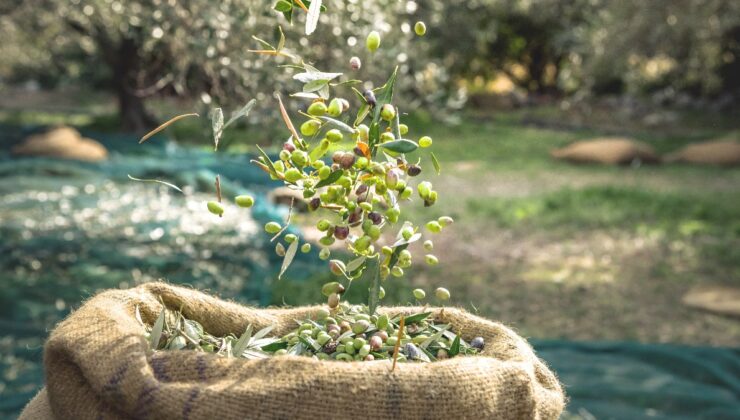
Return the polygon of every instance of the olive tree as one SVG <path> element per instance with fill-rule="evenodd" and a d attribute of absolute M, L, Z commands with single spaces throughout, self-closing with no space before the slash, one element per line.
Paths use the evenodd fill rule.
<path fill-rule="evenodd" d="M 422 59 L 424 48 L 410 48 L 413 8 L 396 0 L 361 1 L 324 0 L 326 10 L 322 13 L 310 47 L 303 26 L 307 14 L 293 1 L 277 2 L 294 6 L 290 23 L 279 10 L 280 4 L 263 0 L 126 0 L 22 0 L 13 6 L 6 20 L 15 41 L 26 43 L 14 50 L 25 49 L 30 57 L 15 62 L 26 66 L 37 63 L 41 71 L 53 62 L 59 72 L 82 83 L 96 79 L 116 95 L 123 127 L 141 132 L 155 124 L 145 105 L 145 99 L 153 95 L 178 95 L 201 99 L 208 105 L 235 106 L 250 98 L 269 99 L 272 90 L 300 88 L 291 78 L 290 72 L 276 71 L 276 66 L 309 62 L 320 68 L 328 63 L 349 62 L 348 47 L 362 42 L 369 31 L 378 29 L 388 41 L 372 58 L 375 62 L 371 70 L 361 70 L 363 79 L 380 83 L 389 70 L 400 64 L 399 88 L 415 94 L 399 97 L 416 100 L 444 98 L 451 81 L 440 64 Z M 265 48 L 252 36 L 257 34 L 273 45 L 279 44 L 280 25 L 287 38 L 284 56 L 249 52 Z"/>

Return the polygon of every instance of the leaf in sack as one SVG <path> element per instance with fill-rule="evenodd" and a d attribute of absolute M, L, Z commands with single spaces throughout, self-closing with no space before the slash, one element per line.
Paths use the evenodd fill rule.
<path fill-rule="evenodd" d="M 214 150 L 218 150 L 218 145 L 221 137 L 224 124 L 223 112 L 221 108 L 215 108 L 211 113 L 212 128 L 214 139 Z"/>
<path fill-rule="evenodd" d="M 342 75 L 344 73 L 331 73 L 323 72 L 319 71 L 312 67 L 304 64 L 305 67 L 308 71 L 294 75 L 293 79 L 297 80 L 305 84 L 313 81 L 324 80 L 328 82 Z"/>
<path fill-rule="evenodd" d="M 289 2 L 285 0 L 279 0 L 275 5 L 273 8 L 275 10 L 282 13 L 290 11 L 293 9 L 293 5 Z"/>
<path fill-rule="evenodd" d="M 273 330 L 275 326 L 273 324 L 262 329 L 255 334 L 254 335 L 253 339 L 254 341 L 262 339 L 264 337 Z"/>
<path fill-rule="evenodd" d="M 399 153 L 409 153 L 415 151 L 419 147 L 417 143 L 411 140 L 405 139 L 396 140 L 380 144 L 379 146 L 391 151 Z"/>
<path fill-rule="evenodd" d="M 306 21 L 306 26 L 305 30 L 307 35 L 311 35 L 315 30 L 317 26 L 320 14 L 322 4 L 322 0 L 313 0 L 310 4 Z"/>
<path fill-rule="evenodd" d="M 165 309 L 163 309 L 154 324 L 151 331 L 150 340 L 150 345 L 152 349 L 156 350 L 162 335 L 165 319 Z"/>
<path fill-rule="evenodd" d="M 321 115 L 320 119 L 326 122 L 331 126 L 345 132 L 350 133 L 355 133 L 356 131 L 354 128 L 348 125 L 343 122 L 330 117 L 322 116 Z"/>
<path fill-rule="evenodd" d="M 439 331 L 433 335 L 423 342 L 422 342 L 420 346 L 422 349 L 426 349 L 429 345 L 436 341 L 437 341 L 443 336 L 445 331 L 450 326 L 446 326 L 445 328 Z"/>
<path fill-rule="evenodd" d="M 233 114 L 231 118 L 223 125 L 222 130 L 224 130 L 237 120 L 242 117 L 248 116 L 249 113 L 256 103 L 256 99 L 252 99 L 243 107 L 240 110 Z"/>
<path fill-rule="evenodd" d="M 291 347 L 288 351 L 288 354 L 293 355 L 297 355 L 295 356 L 301 355 L 306 348 L 304 343 L 300 342 Z"/>
<path fill-rule="evenodd" d="M 180 188 L 175 185 L 168 182 L 163 181 L 155 179 L 143 179 L 132 177 L 129 173 L 128 178 L 134 181 L 143 182 L 149 182 L 158 183 L 174 189 L 182 193 L 184 193 Z"/>
<path fill-rule="evenodd" d="M 448 352 L 449 356 L 452 357 L 456 356 L 460 351 L 460 336 L 458 333 L 452 343 Z"/>
<path fill-rule="evenodd" d="M 237 357 L 241 357 L 243 352 L 247 349 L 250 340 L 252 335 L 252 330 L 253 328 L 251 324 L 249 324 L 245 331 L 241 336 L 233 348 L 233 355 Z"/>
<path fill-rule="evenodd" d="M 270 357 L 272 356 L 264 352 L 256 350 L 246 350 L 243 354 L 244 357 L 248 359 L 265 359 Z"/>
<path fill-rule="evenodd" d="M 280 280 L 285 272 L 288 268 L 292 262 L 295 256 L 298 249 L 299 242 L 300 241 L 296 240 L 291 243 L 286 252 L 281 268 L 278 278 Z"/>
<path fill-rule="evenodd" d="M 283 341 L 278 340 L 270 344 L 265 345 L 261 347 L 262 350 L 268 352 L 274 352 L 281 349 L 285 349 L 288 347 L 288 343 Z"/>
<path fill-rule="evenodd" d="M 302 343 L 308 347 L 312 348 L 316 351 L 319 351 L 321 348 L 321 346 L 317 341 L 310 337 L 307 337 L 299 335 L 297 336 Z"/>
<path fill-rule="evenodd" d="M 431 312 L 425 312 L 417 314 L 416 314 L 406 317 L 406 324 L 408 325 L 421 322 L 431 315 Z"/>
<path fill-rule="evenodd" d="M 140 144 L 147 140 L 156 134 L 160 132 L 166 128 L 170 125 L 179 120 L 184 118 L 193 116 L 197 117 L 200 115 L 196 113 L 187 113 L 189 114 L 184 114 L 176 116 L 165 122 L 145 135 L 140 139 L 139 144 Z"/>
<path fill-rule="evenodd" d="M 322 180 L 315 185 L 314 188 L 316 189 L 329 185 L 333 184 L 336 181 L 343 175 L 344 171 L 340 169 L 331 173 L 326 179 Z"/>
<path fill-rule="evenodd" d="M 421 353 L 419 354 L 419 358 L 424 361 L 426 362 L 430 362 L 435 361 L 437 360 L 435 356 L 429 351 L 425 348 L 421 348 Z"/>
<path fill-rule="evenodd" d="M 433 152 L 429 154 L 431 155 L 430 156 L 437 175 L 440 175 L 441 171 L 440 163 L 436 157 Z"/>
<path fill-rule="evenodd" d="M 303 92 L 305 92 L 309 93 L 319 91 L 323 88 L 328 85 L 329 81 L 330 80 L 321 79 L 317 80 L 313 80 L 303 85 Z"/>

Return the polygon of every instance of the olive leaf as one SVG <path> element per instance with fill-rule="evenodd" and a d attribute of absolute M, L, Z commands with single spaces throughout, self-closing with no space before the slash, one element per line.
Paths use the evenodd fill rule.
<path fill-rule="evenodd" d="M 380 298 L 379 296 L 380 292 L 380 272 L 381 262 L 379 256 L 376 261 L 376 268 L 373 275 L 369 292 L 368 305 L 368 310 L 371 315 L 375 314 Z"/>
<path fill-rule="evenodd" d="M 313 80 L 308 82 L 304 84 L 303 88 L 303 92 L 305 92 L 309 93 L 319 91 L 329 84 L 329 80 L 324 79 L 320 79 L 318 80 Z"/>
<path fill-rule="evenodd" d="M 165 309 L 163 308 L 153 326 L 150 337 L 150 344 L 151 348 L 156 350 L 158 346 L 159 342 L 161 338 L 165 320 Z"/>
<path fill-rule="evenodd" d="M 449 324 L 433 335 L 423 342 L 422 342 L 420 346 L 423 350 L 427 348 L 428 346 L 434 342 L 439 340 L 444 334 L 444 332 L 449 328 Z"/>
<path fill-rule="evenodd" d="M 271 332 L 275 327 L 275 325 L 271 325 L 262 329 L 256 333 L 254 335 L 253 340 L 256 341 L 261 339 Z"/>
<path fill-rule="evenodd" d="M 344 73 L 333 73 L 321 72 L 309 65 L 304 64 L 304 68 L 308 71 L 294 75 L 293 79 L 297 80 L 305 84 L 311 82 L 320 80 L 324 80 L 328 82 L 342 75 Z"/>
<path fill-rule="evenodd" d="M 229 120 L 225 123 L 221 129 L 222 131 L 224 130 L 237 120 L 242 117 L 248 116 L 250 112 L 256 103 L 256 99 L 252 99 L 243 107 L 238 111 L 233 114 Z"/>
<path fill-rule="evenodd" d="M 379 146 L 384 148 L 393 152 L 402 153 L 409 153 L 415 151 L 419 147 L 417 143 L 411 140 L 405 139 L 396 140 L 380 144 Z"/>
<path fill-rule="evenodd" d="M 279 36 L 280 34 L 278 45 L 276 49 L 276 51 L 280 51 L 284 48 L 286 39 L 283 31 L 281 26 L 279 25 L 278 24 Z"/>
<path fill-rule="evenodd" d="M 408 325 L 421 322 L 431 315 L 431 312 L 424 312 L 422 313 L 416 314 L 409 316 L 408 315 L 405 319 L 405 323 Z M 394 320 L 395 323 L 398 320 Z"/>
<path fill-rule="evenodd" d="M 265 151 L 258 145 L 256 145 L 257 148 L 266 162 L 266 164 L 268 167 L 270 174 L 276 177 L 280 177 L 272 161 Z"/>
<path fill-rule="evenodd" d="M 451 345 L 448 354 L 451 358 L 452 357 L 456 356 L 460 351 L 460 336 L 461 335 L 457 334 Z"/>
<path fill-rule="evenodd" d="M 346 271 L 349 273 L 353 272 L 359 268 L 364 264 L 366 260 L 366 256 L 361 256 L 349 262 L 346 266 Z"/>
<path fill-rule="evenodd" d="M 252 330 L 253 328 L 251 324 L 249 324 L 244 332 L 236 343 L 232 349 L 234 356 L 239 357 L 243 354 L 245 350 L 246 350 L 252 335 Z"/>
<path fill-rule="evenodd" d="M 441 167 L 439 162 L 433 152 L 431 152 L 430 155 L 433 165 L 438 176 L 441 172 Z"/>
<path fill-rule="evenodd" d="M 167 186 L 176 190 L 182 193 L 184 193 L 180 188 L 175 185 L 168 182 L 163 181 L 155 179 L 144 179 L 136 178 L 128 174 L 128 178 L 134 181 L 143 182 L 149 182 L 158 183 Z"/>
<path fill-rule="evenodd" d="M 311 35 L 315 30 L 317 26 L 320 14 L 322 4 L 322 0 L 313 0 L 310 4 L 306 21 L 306 26 L 305 30 L 307 35 Z"/>
<path fill-rule="evenodd" d="M 211 111 L 212 128 L 214 139 L 214 150 L 218 150 L 218 145 L 221 137 L 224 124 L 223 112 L 221 108 L 216 108 Z"/>
<path fill-rule="evenodd" d="M 320 119 L 326 122 L 331 126 L 335 127 L 341 131 L 349 133 L 355 133 L 357 130 L 341 121 L 331 118 L 332 117 L 321 116 Z"/>
<path fill-rule="evenodd" d="M 278 280 L 280 280 L 285 272 L 288 268 L 292 262 L 295 256 L 298 249 L 299 242 L 300 241 L 296 240 L 291 243 L 286 251 L 284 259 L 278 276 Z"/>
<path fill-rule="evenodd" d="M 272 9 L 282 13 L 288 12 L 293 10 L 293 5 L 289 2 L 285 0 L 279 0 Z"/>
<path fill-rule="evenodd" d="M 336 181 L 343 175 L 344 171 L 340 169 L 331 173 L 326 179 L 322 180 L 315 185 L 314 188 L 316 189 L 329 185 L 333 184 Z"/>
<path fill-rule="evenodd" d="M 318 99 L 321 97 L 320 96 L 314 93 L 310 92 L 298 92 L 290 95 L 292 97 L 304 98 L 309 99 Z"/>

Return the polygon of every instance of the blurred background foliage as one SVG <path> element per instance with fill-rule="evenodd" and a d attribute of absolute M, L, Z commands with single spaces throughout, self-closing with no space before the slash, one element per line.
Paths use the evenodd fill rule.
<path fill-rule="evenodd" d="M 406 108 L 433 103 L 438 110 L 460 107 L 470 95 L 506 92 L 522 103 L 544 95 L 579 99 L 608 94 L 648 97 L 666 105 L 712 104 L 723 108 L 737 102 L 740 94 L 740 3 L 732 0 L 680 0 L 668 1 L 610 0 L 515 0 L 345 1 L 331 0 L 311 43 L 297 31 L 288 31 L 288 51 L 326 71 L 346 71 L 335 64 L 348 62 L 352 50 L 372 28 L 382 32 L 384 47 L 371 57 L 360 54 L 367 63 L 357 76 L 380 85 L 393 66 L 400 65 L 400 81 Z M 122 126 L 139 132 L 155 123 L 144 102 L 153 96 L 195 99 L 203 105 L 237 106 L 254 97 L 261 99 L 288 83 L 293 70 L 276 71 L 275 65 L 292 64 L 289 58 L 258 55 L 246 50 L 260 47 L 251 35 L 258 34 L 277 44 L 278 34 L 276 22 L 287 27 L 288 22 L 265 5 L 265 0 L 162 0 L 140 1 L 98 0 L 12 0 L 0 9 L 0 57 L 0 85 L 27 83 L 49 89 L 70 85 L 109 90 L 117 95 Z M 417 20 L 425 20 L 431 27 L 424 44 L 410 44 L 414 37 L 411 25 Z M 264 111 L 252 113 L 252 123 L 271 114 Z"/>

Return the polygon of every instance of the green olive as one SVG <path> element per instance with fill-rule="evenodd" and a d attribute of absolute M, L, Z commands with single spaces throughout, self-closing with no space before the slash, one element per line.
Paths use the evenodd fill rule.
<path fill-rule="evenodd" d="M 426 296 L 424 290 L 420 289 L 416 288 L 418 289 L 414 289 L 412 293 L 417 300 L 423 300 Z"/>
<path fill-rule="evenodd" d="M 335 98 L 333 99 L 332 99 L 327 109 L 327 113 L 332 117 L 336 117 L 340 116 L 343 111 L 343 107 L 340 99 L 339 98 Z"/>
<path fill-rule="evenodd" d="M 223 207 L 219 202 L 214 201 L 211 201 L 207 202 L 207 207 L 209 211 L 210 212 L 215 215 L 222 216 L 224 212 L 224 208 Z"/>
<path fill-rule="evenodd" d="M 437 257 L 433 255 L 429 254 L 425 256 L 425 260 L 428 265 L 432 266 L 437 265 L 439 261 Z"/>
<path fill-rule="evenodd" d="M 435 290 L 435 295 L 439 300 L 444 301 L 449 300 L 450 298 L 450 293 L 448 289 L 441 287 L 440 287 Z"/>
<path fill-rule="evenodd" d="M 424 36 L 426 32 L 426 27 L 425 23 L 421 21 L 417 21 L 414 26 L 414 30 L 417 35 L 420 36 Z"/>
<path fill-rule="evenodd" d="M 264 228 L 267 233 L 274 234 L 280 231 L 281 230 L 281 226 L 279 223 L 275 222 L 267 222 L 269 223 L 265 224 Z"/>
<path fill-rule="evenodd" d="M 326 134 L 326 138 L 332 143 L 337 143 L 342 141 L 343 140 L 343 136 L 342 132 L 337 129 L 330 129 Z"/>
<path fill-rule="evenodd" d="M 368 35 L 366 39 L 366 46 L 369 51 L 372 52 L 376 51 L 379 47 L 381 42 L 380 34 L 376 31 L 371 31 Z"/>
<path fill-rule="evenodd" d="M 307 109 L 309 115 L 314 116 L 322 116 L 326 114 L 327 110 L 327 106 L 322 102 L 318 101 L 319 102 L 314 102 L 309 106 L 308 111 Z"/>
<path fill-rule="evenodd" d="M 249 208 L 253 206 L 254 204 L 254 199 L 252 196 L 248 195 L 240 195 L 235 197 L 235 201 L 238 206 L 245 208 Z"/>
<path fill-rule="evenodd" d="M 431 146 L 433 142 L 431 137 L 427 136 L 423 136 L 423 137 L 419 139 L 419 146 L 423 148 L 426 148 Z"/>
<path fill-rule="evenodd" d="M 322 125 L 320 121 L 315 119 L 311 119 L 306 121 L 302 124 L 300 128 L 301 134 L 308 137 L 313 136 L 318 132 Z"/>

